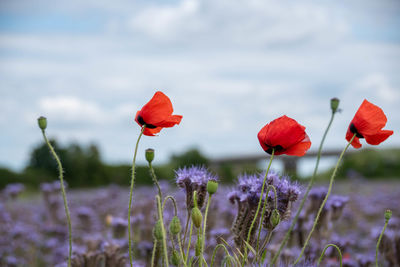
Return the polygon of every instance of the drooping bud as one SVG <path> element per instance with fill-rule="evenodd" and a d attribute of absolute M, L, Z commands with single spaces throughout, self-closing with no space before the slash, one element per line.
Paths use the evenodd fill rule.
<path fill-rule="evenodd" d="M 176 216 L 174 216 L 171 221 L 169 226 L 169 230 L 172 235 L 178 235 L 180 233 L 181 229 L 181 224 L 179 218 Z"/>
<path fill-rule="evenodd" d="M 154 149 L 149 148 L 145 150 L 145 157 L 148 162 L 149 163 L 150 163 L 154 160 L 155 152 L 154 154 Z"/>
<path fill-rule="evenodd" d="M 200 210 L 196 207 L 195 206 L 192 210 L 191 215 L 193 224 L 194 224 L 196 228 L 200 228 L 202 221 L 203 218 Z"/>
<path fill-rule="evenodd" d="M 200 235 L 197 239 L 195 247 L 195 256 L 197 256 L 197 257 L 201 255 L 202 251 L 202 238 Z"/>
<path fill-rule="evenodd" d="M 178 252 L 179 251 L 173 250 L 172 255 L 171 261 L 173 265 L 178 266 L 180 265 L 180 256 Z"/>
<path fill-rule="evenodd" d="M 213 180 L 209 180 L 207 183 L 207 191 L 211 196 L 212 194 L 213 196 L 214 192 L 215 194 L 218 188 L 218 184 L 217 182 Z"/>
<path fill-rule="evenodd" d="M 161 220 L 157 220 L 157 221 L 153 229 L 153 234 L 154 238 L 158 240 L 162 240 L 163 236 L 163 234 L 161 224 Z"/>
<path fill-rule="evenodd" d="M 340 100 L 337 98 L 332 98 L 331 101 L 331 109 L 333 113 L 337 112 Z"/>
<path fill-rule="evenodd" d="M 40 129 L 45 130 L 47 126 L 47 119 L 44 117 L 42 116 L 38 118 L 38 124 Z"/>
<path fill-rule="evenodd" d="M 270 219 L 271 226 L 274 228 L 280 223 L 280 215 L 277 209 L 274 209 L 272 212 Z"/>
<path fill-rule="evenodd" d="M 385 213 L 385 220 L 388 221 L 389 221 L 392 215 L 392 211 L 390 210 L 386 210 Z"/>

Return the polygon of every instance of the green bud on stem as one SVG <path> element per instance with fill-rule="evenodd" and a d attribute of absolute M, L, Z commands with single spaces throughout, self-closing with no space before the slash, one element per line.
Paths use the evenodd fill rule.
<path fill-rule="evenodd" d="M 194 207 L 191 212 L 191 215 L 192 221 L 196 228 L 200 228 L 202 223 L 202 219 L 203 219 L 201 212 L 197 207 Z"/>
<path fill-rule="evenodd" d="M 216 181 L 212 180 L 211 180 L 207 182 L 207 191 L 211 196 L 212 194 L 213 196 L 214 192 L 215 194 L 218 188 L 218 183 Z"/>
<path fill-rule="evenodd" d="M 150 163 L 154 160 L 155 152 L 154 154 L 154 149 L 149 148 L 145 150 L 145 157 L 148 162 L 149 163 Z"/>
<path fill-rule="evenodd" d="M 385 211 L 385 220 L 388 221 L 389 221 L 392 215 L 392 211 L 388 209 L 388 210 Z"/>
<path fill-rule="evenodd" d="M 155 239 L 160 240 L 164 239 L 163 238 L 163 233 L 161 225 L 161 220 L 157 220 L 155 225 L 153 229 L 153 234 Z"/>
<path fill-rule="evenodd" d="M 277 209 L 274 209 L 272 212 L 270 219 L 270 222 L 273 228 L 275 228 L 280 222 L 280 215 Z"/>
<path fill-rule="evenodd" d="M 47 119 L 44 117 L 42 116 L 38 118 L 38 123 L 39 127 L 41 130 L 45 130 L 47 126 Z"/>
<path fill-rule="evenodd" d="M 181 224 L 179 218 L 176 216 L 174 216 L 171 221 L 169 226 L 169 230 L 172 235 L 178 235 L 180 233 L 181 229 Z"/>
<path fill-rule="evenodd" d="M 340 100 L 337 98 L 332 98 L 331 101 L 331 109 L 333 113 L 336 113 L 337 112 Z"/>

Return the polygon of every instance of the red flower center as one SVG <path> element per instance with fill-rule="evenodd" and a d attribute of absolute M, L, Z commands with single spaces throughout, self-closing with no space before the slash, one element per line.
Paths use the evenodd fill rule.
<path fill-rule="evenodd" d="M 137 120 L 139 123 L 139 124 L 144 125 L 146 125 L 146 129 L 147 128 L 153 129 L 157 127 L 151 124 L 147 124 L 144 120 L 140 115 L 138 115 Z"/>

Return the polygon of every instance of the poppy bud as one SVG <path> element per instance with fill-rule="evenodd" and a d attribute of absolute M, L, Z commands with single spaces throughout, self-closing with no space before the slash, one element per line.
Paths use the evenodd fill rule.
<path fill-rule="evenodd" d="M 270 219 L 270 222 L 273 228 L 275 228 L 280 222 L 280 215 L 277 209 L 274 209 L 272 212 Z"/>
<path fill-rule="evenodd" d="M 47 119 L 44 117 L 42 116 L 38 118 L 38 124 L 40 129 L 45 130 L 47 126 Z"/>
<path fill-rule="evenodd" d="M 199 236 L 196 242 L 195 251 L 195 256 L 197 256 L 197 257 L 201 255 L 202 251 L 202 238 L 203 237 Z"/>
<path fill-rule="evenodd" d="M 340 100 L 337 98 L 332 98 L 331 101 L 331 109 L 334 114 L 337 110 L 339 105 Z"/>
<path fill-rule="evenodd" d="M 195 206 L 192 210 L 191 215 L 193 224 L 194 224 L 196 228 L 200 228 L 202 221 L 203 218 L 200 210 L 196 207 Z"/>
<path fill-rule="evenodd" d="M 158 240 L 162 240 L 163 236 L 163 234 L 161 224 L 161 220 L 157 220 L 157 221 L 153 229 L 153 234 L 154 238 Z"/>
<path fill-rule="evenodd" d="M 170 232 L 172 235 L 176 235 L 180 233 L 181 229 L 181 224 L 179 218 L 176 216 L 174 216 L 171 221 L 169 227 Z"/>
<path fill-rule="evenodd" d="M 385 213 L 385 220 L 388 221 L 389 221 L 392 215 L 392 211 L 390 210 L 386 210 Z"/>
<path fill-rule="evenodd" d="M 145 153 L 145 157 L 149 164 L 150 163 L 153 161 L 155 155 L 154 154 L 154 149 L 149 148 L 147 149 L 146 149 Z"/>
<path fill-rule="evenodd" d="M 180 257 L 178 251 L 174 250 L 173 249 L 171 261 L 173 265 L 178 266 L 180 265 Z"/>
<path fill-rule="evenodd" d="M 209 180 L 207 183 L 207 192 L 211 195 L 212 195 L 216 192 L 218 188 L 218 184 L 217 182 L 213 180 Z"/>

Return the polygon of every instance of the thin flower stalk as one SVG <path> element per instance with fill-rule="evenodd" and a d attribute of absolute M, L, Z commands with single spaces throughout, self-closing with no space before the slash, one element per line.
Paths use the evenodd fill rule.
<path fill-rule="evenodd" d="M 332 112 L 330 120 L 322 138 L 318 151 L 317 156 L 316 164 L 313 173 L 312 177 L 309 182 L 305 193 L 300 204 L 295 216 L 289 228 L 284 237 L 283 241 L 282 241 L 278 250 L 271 261 L 270 266 L 273 266 L 277 260 L 282 250 L 286 244 L 294 227 L 296 224 L 300 214 L 307 199 L 308 195 L 314 184 L 319 165 L 322 149 L 324 143 L 328 132 L 330 128 L 334 118 L 335 113 L 337 112 Z"/>
<path fill-rule="evenodd" d="M 151 162 L 148 162 L 149 170 L 150 170 L 150 174 L 152 178 L 153 182 L 156 186 L 158 191 L 158 196 L 159 194 L 160 199 L 162 199 L 162 192 L 159 184 L 153 167 Z"/>
<path fill-rule="evenodd" d="M 348 148 L 355 138 L 357 134 L 353 134 L 353 136 L 348 143 L 341 153 L 334 170 L 331 176 L 327 194 L 326 195 L 319 209 L 315 219 L 311 230 L 308 235 L 300 253 L 300 254 L 294 263 L 295 266 L 300 260 L 305 250 L 318 222 L 323 209 L 328 199 L 332 189 L 334 179 L 340 163 L 344 155 Z"/>
<path fill-rule="evenodd" d="M 161 221 L 161 229 L 163 234 L 162 238 L 163 244 L 163 253 L 165 261 L 165 263 L 167 267 L 169 266 L 168 255 L 166 239 L 166 233 L 164 225 L 162 208 L 161 203 L 161 201 L 158 195 L 157 194 L 156 199 L 157 203 L 159 220 Z"/>
<path fill-rule="evenodd" d="M 49 141 L 45 133 L 45 129 L 42 128 L 42 133 L 45 141 L 50 150 L 51 153 L 57 162 L 59 175 L 61 191 L 62 191 L 63 202 L 67 220 L 68 230 L 69 251 L 68 254 L 68 267 L 71 267 L 72 247 L 72 230 L 70 214 L 68 206 L 67 198 L 64 185 L 63 174 L 63 169 L 62 164 L 58 156 L 53 147 Z"/>
<path fill-rule="evenodd" d="M 229 252 L 224 244 L 218 244 L 214 249 L 211 260 L 210 267 L 213 267 L 215 259 L 216 253 L 217 252 L 219 248 L 223 248 L 226 255 L 230 257 L 230 256 Z"/>
<path fill-rule="evenodd" d="M 204 260 L 204 250 L 206 234 L 207 217 L 210 204 L 211 200 L 211 195 L 210 193 L 208 199 L 207 203 L 204 217 L 203 228 L 203 233 L 202 243 L 201 256 Z"/>
<path fill-rule="evenodd" d="M 378 267 L 378 255 L 380 243 L 385 231 L 392 214 L 393 213 L 389 210 L 386 210 L 385 215 L 385 223 L 383 228 L 378 239 L 376 247 L 375 259 L 375 263 L 376 267 Z"/>
<path fill-rule="evenodd" d="M 131 181 L 130 192 L 129 200 L 128 213 L 128 244 L 129 254 L 130 266 L 132 267 L 133 265 L 132 247 L 131 226 L 131 216 L 132 198 L 134 185 L 135 179 L 135 169 L 136 159 L 139 142 L 146 128 L 145 124 L 142 128 L 137 140 L 134 152 L 134 155 L 132 165 Z"/>
<path fill-rule="evenodd" d="M 270 159 L 268 165 L 263 182 L 262 189 L 261 187 L 261 192 L 259 202 L 253 220 L 249 229 L 249 230 L 246 242 L 249 243 L 252 230 L 257 219 L 262 203 L 263 196 L 264 192 L 264 189 L 268 174 L 274 155 L 275 150 L 276 149 L 272 148 Z M 247 261 L 247 246 L 245 246 L 244 252 L 244 256 L 242 262 L 242 266 L 244 266 L 246 261 Z"/>
<path fill-rule="evenodd" d="M 340 267 L 342 267 L 342 254 L 340 249 L 337 245 L 333 244 L 330 244 L 326 245 L 319 258 L 317 265 L 318 266 L 320 265 L 327 249 L 330 247 L 335 247 L 338 252 L 339 257 L 339 261 Z"/>

